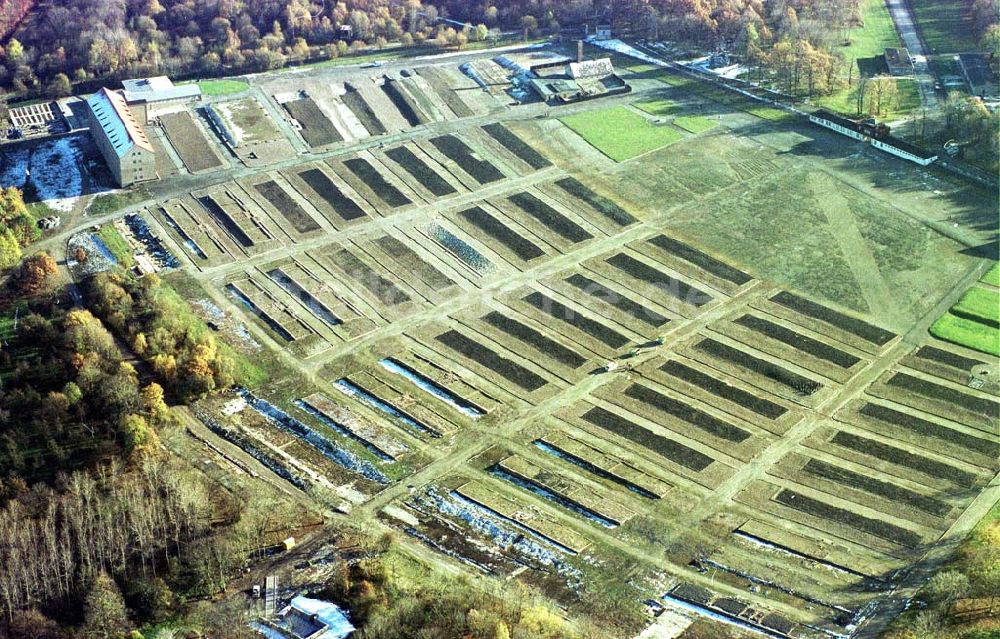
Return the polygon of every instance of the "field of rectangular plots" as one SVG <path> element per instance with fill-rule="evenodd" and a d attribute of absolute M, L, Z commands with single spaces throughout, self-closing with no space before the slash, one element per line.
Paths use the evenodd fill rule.
<path fill-rule="evenodd" d="M 622 542 L 642 552 L 650 529 L 669 541 L 671 566 L 709 566 L 719 587 L 702 597 L 707 604 L 785 630 L 804 622 L 838 633 L 875 590 L 938 538 L 998 468 L 997 388 L 969 388 L 972 370 L 992 363 L 959 347 L 936 343 L 913 349 L 865 386 L 850 383 L 898 346 L 898 336 L 869 321 L 759 280 L 754 271 L 670 229 L 619 203 L 603 181 L 566 175 L 566 160 L 539 154 L 528 122 L 513 121 L 435 132 L 432 123 L 486 112 L 483 91 L 468 96 L 444 85 L 445 67 L 311 91 L 282 107 L 298 114 L 304 141 L 316 148 L 426 125 L 417 138 L 310 162 L 172 199 L 154 212 L 195 265 L 224 272 L 223 289 L 275 342 L 316 363 L 321 385 L 263 410 L 271 419 L 247 429 L 231 423 L 219 431 L 296 485 L 344 484 L 357 476 L 365 496 L 454 448 L 475 452 L 394 502 L 418 522 L 378 516 L 433 549 L 483 570 L 510 574 L 524 564 L 555 580 L 574 574 L 574 556 L 593 563 Z M 727 483 L 793 430 L 808 433 L 734 488 Z M 720 488 L 733 492 L 711 516 L 698 507 Z M 672 582 L 701 579 L 695 571 L 670 567 Z M 620 363 L 626 374 L 599 373 L 610 360 Z M 655 351 L 630 358 L 637 346 Z"/>

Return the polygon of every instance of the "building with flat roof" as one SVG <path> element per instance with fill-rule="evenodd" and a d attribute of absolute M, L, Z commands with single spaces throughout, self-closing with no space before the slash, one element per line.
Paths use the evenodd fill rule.
<path fill-rule="evenodd" d="M 131 79 L 122 81 L 124 99 L 139 121 L 148 121 L 152 114 L 151 112 L 159 107 L 195 100 L 201 98 L 201 89 L 196 83 L 176 85 L 166 76 L 155 76 L 157 77 Z"/>
<path fill-rule="evenodd" d="M 142 127 L 129 108 L 123 95 L 105 88 L 86 99 L 90 122 L 90 131 L 118 184 L 124 187 L 135 183 L 156 179 L 155 150 Z"/>
<path fill-rule="evenodd" d="M 632 88 L 616 73 L 609 58 L 602 58 L 593 60 L 579 60 L 575 62 L 565 63 L 561 61 L 548 61 L 531 66 L 529 86 L 547 103 L 566 103 L 629 92 Z"/>

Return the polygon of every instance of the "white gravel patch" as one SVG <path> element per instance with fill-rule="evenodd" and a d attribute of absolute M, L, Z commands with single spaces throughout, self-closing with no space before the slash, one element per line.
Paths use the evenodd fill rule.
<path fill-rule="evenodd" d="M 26 145 L 10 150 L 3 151 L 0 160 L 0 186 L 7 187 L 12 186 L 23 189 L 30 184 L 34 188 L 38 199 L 51 209 L 60 212 L 70 212 L 80 196 L 84 195 L 83 154 L 75 137 L 63 137 L 56 139 L 43 141 L 31 146 Z"/>

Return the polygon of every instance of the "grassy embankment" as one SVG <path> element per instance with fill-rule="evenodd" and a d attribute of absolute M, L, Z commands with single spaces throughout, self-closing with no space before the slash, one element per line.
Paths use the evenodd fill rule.
<path fill-rule="evenodd" d="M 1000 289 L 996 288 L 1000 280 L 1000 266 L 996 265 L 980 280 L 983 284 L 977 284 L 964 293 L 961 299 L 945 314 L 930 327 L 930 331 L 935 337 L 1000 357 Z"/>

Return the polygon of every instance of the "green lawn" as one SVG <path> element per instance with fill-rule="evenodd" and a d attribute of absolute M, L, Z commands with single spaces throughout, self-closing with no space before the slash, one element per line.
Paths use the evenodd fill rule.
<path fill-rule="evenodd" d="M 995 286 L 1000 287 L 1000 263 L 996 263 L 980 280 L 981 282 Z"/>
<path fill-rule="evenodd" d="M 620 162 L 673 143 L 683 138 L 683 134 L 676 130 L 666 126 L 656 126 L 643 117 L 624 107 L 614 107 L 592 111 L 579 113 L 560 118 L 562 122 L 584 138 L 589 143 L 613 160 Z"/>
<path fill-rule="evenodd" d="M 856 59 L 882 55 L 885 48 L 903 46 L 896 31 L 884 0 L 862 0 L 863 12 L 863 27 L 852 29 L 848 32 L 849 45 L 845 47 L 834 47 L 835 52 L 842 54 L 845 61 L 849 64 L 853 64 Z M 927 0 L 931 2 L 937 2 L 940 0 Z"/>
<path fill-rule="evenodd" d="M 134 255 L 127 242 L 113 225 L 109 223 L 102 226 L 97 235 L 102 241 L 121 266 L 129 268 L 134 264 Z"/>
<path fill-rule="evenodd" d="M 196 82 L 201 89 L 204 95 L 213 96 L 227 95 L 241 93 L 249 89 L 249 84 L 241 80 L 221 79 L 223 80 L 204 80 Z"/>
<path fill-rule="evenodd" d="M 968 8 L 971 3 L 967 0 L 910 0 L 914 13 L 930 54 L 960 53 L 978 51 L 977 43 L 972 36 L 973 29 Z"/>
<path fill-rule="evenodd" d="M 930 332 L 936 337 L 983 352 L 1000 356 L 1000 294 L 1000 290 L 977 284 L 967 290 L 953 307 L 930 327 Z M 996 264 L 981 280 L 987 283 L 996 282 L 1000 272 Z"/>
<path fill-rule="evenodd" d="M 881 114 L 876 117 L 880 119 L 890 120 L 896 117 L 920 109 L 920 98 L 916 83 L 910 79 L 898 79 L 897 84 L 899 91 L 898 97 L 895 104 Z M 813 103 L 830 110 L 853 116 L 857 116 L 857 85 L 856 80 L 854 86 L 849 88 L 845 88 L 833 94 L 813 99 Z"/>
<path fill-rule="evenodd" d="M 951 313 L 967 318 L 977 320 L 983 320 L 987 323 L 996 324 L 1000 319 L 1000 290 L 978 286 L 974 286 L 964 293 L 961 299 L 951 309 Z"/>
<path fill-rule="evenodd" d="M 695 134 L 701 133 L 712 129 L 718 125 L 718 122 L 702 116 L 681 116 L 675 118 L 672 122 L 674 125 Z"/>
<path fill-rule="evenodd" d="M 650 114 L 656 116 L 665 116 L 674 115 L 683 109 L 677 103 L 669 99 L 663 98 L 661 99 L 646 100 L 633 103 L 633 106 Z"/>
<path fill-rule="evenodd" d="M 780 121 L 793 116 L 788 112 L 775 107 L 771 107 L 709 83 L 682 76 L 662 69 L 656 79 L 672 87 L 682 87 L 705 98 L 716 102 L 746 112 L 766 120 Z"/>
<path fill-rule="evenodd" d="M 111 193 L 101 194 L 97 196 L 92 200 L 87 209 L 88 214 L 95 217 L 102 216 L 120 210 L 149 198 L 150 194 L 145 187 L 139 187 L 133 189 Z"/>
<path fill-rule="evenodd" d="M 954 343 L 1000 357 L 1000 330 L 978 322 L 955 316 L 947 312 L 930 327 L 931 334 L 940 339 Z"/>

